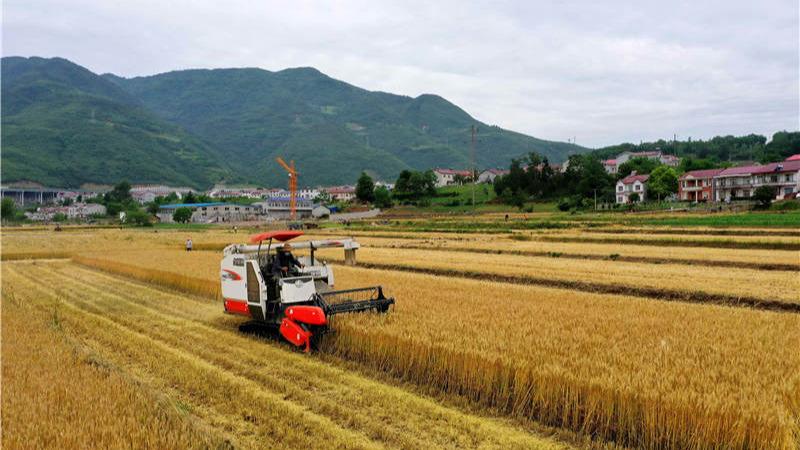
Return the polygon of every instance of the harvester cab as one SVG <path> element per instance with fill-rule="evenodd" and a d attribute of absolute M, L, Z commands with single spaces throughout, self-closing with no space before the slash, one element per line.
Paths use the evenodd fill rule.
<path fill-rule="evenodd" d="M 345 265 L 356 265 L 356 252 L 361 246 L 353 239 L 331 239 L 296 242 L 292 244 L 292 249 L 309 249 L 309 255 L 298 258 L 300 267 L 284 266 L 278 253 L 286 242 L 302 235 L 302 231 L 287 230 L 262 233 L 251 236 L 249 244 L 234 244 L 225 247 L 220 271 L 222 295 L 225 313 L 242 315 L 261 325 L 278 329 L 281 335 L 289 342 L 308 351 L 330 328 L 330 317 L 336 314 L 371 311 L 385 313 L 394 302 L 394 298 L 387 298 L 380 286 L 334 291 L 334 269 L 325 262 L 316 258 L 315 251 L 325 248 L 343 248 L 345 253 Z"/>

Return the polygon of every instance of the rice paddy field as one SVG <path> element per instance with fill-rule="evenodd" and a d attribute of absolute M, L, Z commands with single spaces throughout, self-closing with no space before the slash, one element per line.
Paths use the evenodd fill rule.
<path fill-rule="evenodd" d="M 800 447 L 800 239 L 795 228 L 706 228 L 632 227 L 580 228 L 492 233 L 421 231 L 383 226 L 373 232 L 366 226 L 321 230 L 298 239 L 353 236 L 361 243 L 356 267 L 344 267 L 342 250 L 321 250 L 318 255 L 336 267 L 336 289 L 380 285 L 398 301 L 388 314 L 339 315 L 316 353 L 304 354 L 272 336 L 239 332 L 240 318 L 223 314 L 219 291 L 220 250 L 227 244 L 245 242 L 249 231 L 144 229 L 2 230 L 2 446 L 9 448 L 53 447 L 82 448 L 90 441 L 104 447 L 197 448 L 508 448 L 794 449 Z M 187 237 L 193 238 L 196 252 L 181 250 Z"/>

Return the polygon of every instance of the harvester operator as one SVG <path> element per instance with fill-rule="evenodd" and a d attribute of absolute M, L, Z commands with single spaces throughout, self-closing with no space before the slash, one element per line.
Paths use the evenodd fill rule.
<path fill-rule="evenodd" d="M 295 269 L 304 267 L 291 252 L 292 248 L 290 244 L 286 243 L 281 247 L 277 249 L 276 259 L 273 265 L 273 273 L 280 276 L 297 275 L 298 271 Z"/>

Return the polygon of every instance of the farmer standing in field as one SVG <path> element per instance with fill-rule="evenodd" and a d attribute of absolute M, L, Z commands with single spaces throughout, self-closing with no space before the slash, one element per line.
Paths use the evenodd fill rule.
<path fill-rule="evenodd" d="M 192 247 L 193 245 L 191 237 L 190 239 L 189 237 L 186 241 L 186 251 L 192 251 Z"/>

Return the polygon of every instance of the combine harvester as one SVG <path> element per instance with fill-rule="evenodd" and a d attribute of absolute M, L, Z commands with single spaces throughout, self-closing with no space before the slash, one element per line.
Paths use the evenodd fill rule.
<path fill-rule="evenodd" d="M 329 318 L 335 314 L 372 311 L 386 313 L 395 300 L 385 297 L 381 286 L 334 291 L 334 271 L 326 262 L 315 259 L 315 251 L 324 248 L 344 248 L 346 265 L 355 265 L 355 251 L 361 246 L 352 239 L 325 240 L 297 242 L 291 246 L 296 249 L 310 249 L 310 255 L 298 258 L 304 267 L 284 273 L 272 269 L 278 257 L 274 252 L 273 241 L 285 242 L 302 235 L 303 231 L 272 231 L 251 236 L 250 245 L 238 244 L 226 246 L 221 264 L 221 288 L 225 313 L 247 316 L 253 320 L 247 324 L 255 324 L 277 329 L 286 340 L 307 352 L 329 330 Z"/>

